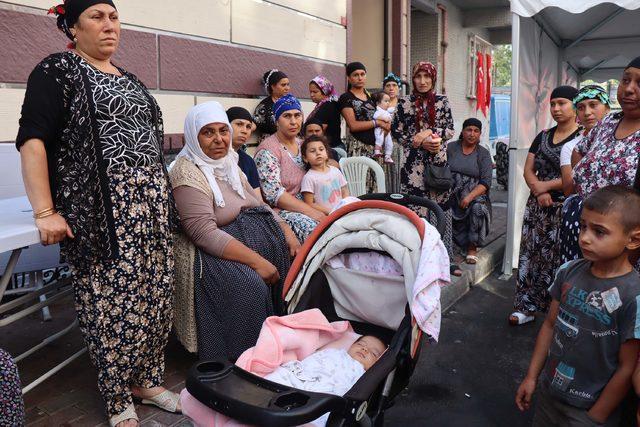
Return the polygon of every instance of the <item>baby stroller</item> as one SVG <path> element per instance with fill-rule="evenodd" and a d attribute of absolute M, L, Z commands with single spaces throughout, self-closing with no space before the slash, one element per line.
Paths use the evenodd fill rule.
<path fill-rule="evenodd" d="M 314 308 L 320 309 L 329 321 L 348 320 L 357 334 L 378 336 L 390 347 L 344 396 L 310 392 L 274 383 L 245 371 L 227 361 L 204 361 L 192 366 L 185 387 L 198 401 L 229 417 L 248 424 L 260 426 L 290 426 L 304 424 L 330 412 L 327 426 L 381 426 L 384 422 L 384 411 L 392 405 L 397 394 L 407 386 L 419 357 L 422 334 L 409 310 L 404 280 L 416 279 L 410 261 L 420 257 L 421 244 L 425 233 L 425 223 L 405 205 L 424 206 L 436 215 L 439 233 L 443 234 L 444 216 L 437 204 L 424 198 L 394 194 L 373 194 L 360 197 L 362 201 L 346 205 L 330 215 L 327 221 L 322 222 L 307 240 L 292 265 L 284 284 L 283 295 L 290 314 Z M 372 252 L 392 257 L 403 269 L 404 275 L 400 277 L 334 267 L 336 256 Z"/>

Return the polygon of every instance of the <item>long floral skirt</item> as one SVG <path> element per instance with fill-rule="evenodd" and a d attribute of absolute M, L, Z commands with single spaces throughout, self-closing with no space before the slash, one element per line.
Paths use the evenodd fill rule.
<path fill-rule="evenodd" d="M 459 247 L 465 249 L 472 245 L 476 247 L 483 246 L 490 230 L 491 214 L 490 206 L 486 203 L 474 200 L 464 211 L 464 214 L 458 216 L 458 210 L 454 209 L 453 222 L 453 240 Z"/>
<path fill-rule="evenodd" d="M 556 270 L 561 264 L 558 240 L 558 231 L 560 226 L 562 205 L 557 203 L 550 207 L 540 207 L 535 197 L 530 195 L 525 208 L 519 259 L 519 269 L 516 284 L 516 289 L 514 305 L 515 309 L 522 312 L 545 312 L 548 308 L 550 301 L 548 290 L 554 279 Z"/>
<path fill-rule="evenodd" d="M 25 418 L 24 402 L 22 396 L 22 389 L 17 367 L 11 356 L 0 348 L 0 426 L 24 426 Z"/>
<path fill-rule="evenodd" d="M 196 313 L 198 344 L 198 355 L 201 360 L 217 358 L 237 359 L 244 350 L 255 345 L 263 322 L 268 316 L 284 314 L 284 305 L 282 297 L 282 287 L 290 265 L 290 257 L 283 233 L 270 212 L 263 208 L 253 208 L 242 211 L 233 222 L 220 228 L 273 264 L 278 270 L 281 280 L 275 285 L 266 285 L 262 278 L 251 268 L 245 264 L 212 256 L 202 251 L 197 251 L 194 264 Z"/>
<path fill-rule="evenodd" d="M 450 209 L 443 210 L 444 216 L 444 234 L 440 236 L 449 256 L 450 261 L 452 264 L 454 259 L 453 252 L 453 243 L 452 210 Z M 437 217 L 432 211 L 428 211 L 428 213 L 425 217 L 426 208 L 415 207 L 411 207 L 417 214 L 423 218 L 426 218 L 429 223 L 435 226 L 438 226 L 437 221 Z"/>
<path fill-rule="evenodd" d="M 392 159 L 395 163 L 391 164 L 381 163 L 385 174 L 386 189 L 387 193 L 401 193 L 400 184 L 401 182 L 400 173 L 403 162 L 403 155 L 404 151 L 400 145 L 394 139 L 393 144 Z"/>
<path fill-rule="evenodd" d="M 110 187 L 119 253 L 115 259 L 104 261 L 69 260 L 73 270 L 73 283 L 78 320 L 92 361 L 98 371 L 98 388 L 106 404 L 108 416 L 113 416 L 122 412 L 132 403 L 131 386 L 151 388 L 162 384 L 164 373 L 164 352 L 171 327 L 174 267 L 172 234 L 169 219 L 169 193 L 168 182 L 161 166 L 131 168 L 110 174 Z"/>

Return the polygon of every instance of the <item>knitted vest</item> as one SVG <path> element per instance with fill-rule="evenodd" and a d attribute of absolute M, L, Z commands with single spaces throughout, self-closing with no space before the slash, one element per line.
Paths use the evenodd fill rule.
<path fill-rule="evenodd" d="M 278 139 L 276 134 L 274 134 L 262 141 L 258 147 L 256 152 L 256 156 L 260 151 L 264 150 L 268 151 L 276 157 L 280 166 L 280 177 L 282 185 L 289 194 L 296 195 L 300 192 L 301 182 L 306 172 L 298 166 L 291 157 L 291 156 Z M 301 141 L 296 138 L 297 145 L 301 145 Z"/>

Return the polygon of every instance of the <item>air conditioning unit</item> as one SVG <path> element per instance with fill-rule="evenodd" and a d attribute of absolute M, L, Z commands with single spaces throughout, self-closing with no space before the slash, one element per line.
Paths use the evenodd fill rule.
<path fill-rule="evenodd" d="M 436 14 L 438 13 L 436 0 L 411 0 L 411 6 L 416 9 L 429 14 Z"/>

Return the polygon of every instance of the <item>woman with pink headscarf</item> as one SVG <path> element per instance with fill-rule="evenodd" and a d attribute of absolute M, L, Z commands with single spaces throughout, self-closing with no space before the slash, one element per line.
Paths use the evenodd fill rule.
<path fill-rule="evenodd" d="M 412 78 L 413 86 L 412 93 L 399 101 L 392 126 L 392 135 L 404 149 L 404 160 L 400 174 L 400 187 L 403 194 L 429 198 L 439 204 L 445 213 L 446 223 L 445 232 L 442 238 L 451 259 L 452 256 L 452 218 L 449 203 L 451 191 L 426 186 L 425 176 L 428 166 L 447 166 L 446 141 L 454 136 L 454 124 L 447 97 L 436 93 L 437 71 L 435 66 L 429 62 L 422 61 L 415 64 L 412 69 Z M 427 213 L 425 208 L 415 208 L 417 214 L 425 217 Z M 452 265 L 452 273 L 456 275 L 462 274 L 457 266 Z M 429 212 L 429 220 L 434 221 L 436 217 Z"/>
<path fill-rule="evenodd" d="M 345 150 L 345 147 L 341 140 L 340 115 L 340 110 L 338 104 L 338 98 L 333 84 L 324 76 L 318 75 L 309 82 L 310 99 L 317 104 L 314 109 L 307 118 L 307 124 L 312 120 L 322 125 L 324 133 L 328 140 L 332 148 L 339 147 Z"/>

